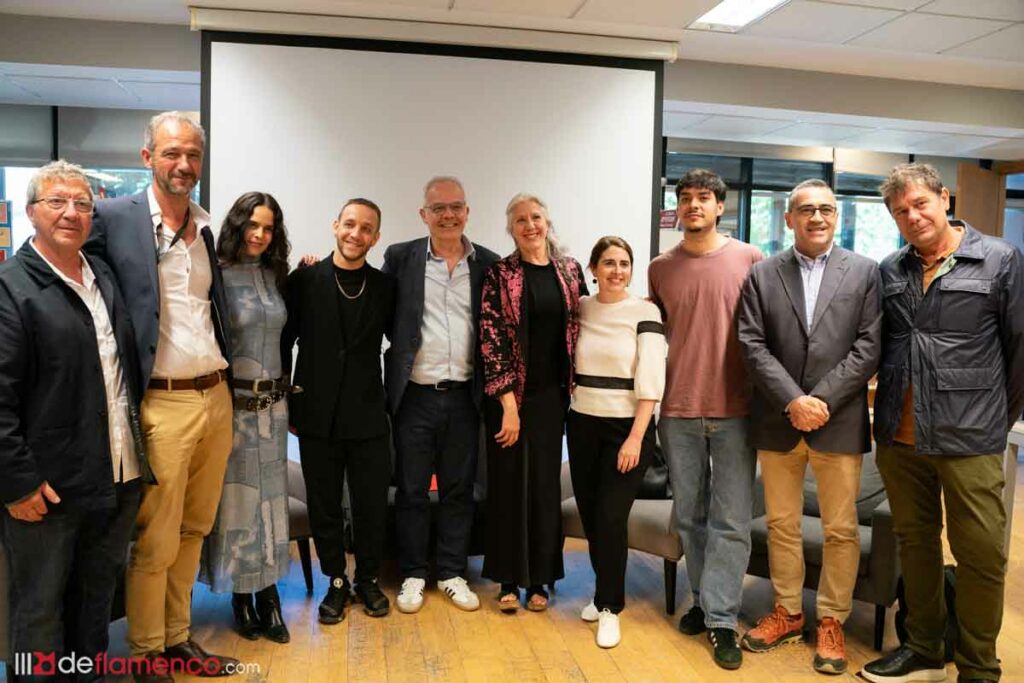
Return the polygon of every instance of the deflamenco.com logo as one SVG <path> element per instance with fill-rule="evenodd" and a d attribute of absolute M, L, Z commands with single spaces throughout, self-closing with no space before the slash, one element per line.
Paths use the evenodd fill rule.
<path fill-rule="evenodd" d="M 220 665 L 218 661 L 195 658 L 185 659 L 166 659 L 162 657 L 140 658 L 109 656 L 104 652 L 92 658 L 72 652 L 58 657 L 55 652 L 15 652 L 13 659 L 13 671 L 16 676 L 92 675 L 102 676 L 111 675 L 165 675 L 184 674 L 193 676 L 216 675 L 220 672 Z M 228 665 L 222 673 L 227 675 L 240 674 L 261 674 L 260 664 L 256 662 L 241 662 Z"/>

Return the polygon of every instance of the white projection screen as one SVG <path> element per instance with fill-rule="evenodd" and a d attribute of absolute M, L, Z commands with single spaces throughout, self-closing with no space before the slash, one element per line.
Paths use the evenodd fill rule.
<path fill-rule="evenodd" d="M 386 245 L 426 235 L 426 227 L 418 217 L 424 183 L 434 175 L 455 175 L 463 181 L 471 211 L 466 235 L 504 256 L 514 247 L 505 230 L 505 205 L 514 194 L 527 191 L 545 199 L 557 234 L 567 251 L 584 264 L 595 239 L 608 233 L 626 237 L 636 252 L 633 292 L 646 294 L 646 267 L 657 231 L 656 215 L 661 203 L 661 62 L 416 44 L 203 32 L 203 119 L 210 136 L 202 195 L 217 227 L 237 196 L 253 189 L 272 193 L 282 205 L 292 245 L 292 265 L 301 254 L 327 255 L 334 246 L 330 225 L 346 197 L 369 197 L 382 207 L 382 236 L 368 260 L 379 267 Z"/>

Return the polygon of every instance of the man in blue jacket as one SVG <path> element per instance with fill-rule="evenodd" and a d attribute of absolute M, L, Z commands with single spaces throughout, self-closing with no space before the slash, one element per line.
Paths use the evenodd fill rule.
<path fill-rule="evenodd" d="M 1003 460 L 1009 430 L 1024 410 L 1024 256 L 1005 241 L 982 234 L 964 222 L 948 220 L 949 195 L 934 167 L 915 163 L 896 166 L 881 187 L 882 196 L 907 245 L 880 263 L 883 300 L 883 343 L 874 408 L 874 433 L 877 444 L 877 463 L 889 497 L 900 554 L 908 607 L 906 643 L 894 652 L 865 666 L 861 676 L 871 681 L 945 680 L 943 655 L 946 614 L 941 536 L 943 502 L 949 543 L 957 562 L 956 608 L 959 628 L 955 659 L 961 683 L 997 681 L 1001 674 L 995 646 L 1001 625 L 1007 557 L 1004 546 L 1006 518 L 1001 495 L 1004 483 Z"/>
<path fill-rule="evenodd" d="M 11 260 L 0 265 L 0 496 L 5 506 L 3 536 L 10 563 L 11 625 L 14 669 L 20 680 L 43 680 L 51 660 L 72 652 L 98 666 L 108 643 L 108 624 L 116 580 L 123 565 L 140 499 L 142 481 L 154 483 L 144 452 L 138 418 L 140 372 L 127 311 L 111 272 L 101 261 L 87 258 L 79 251 L 91 231 L 93 200 L 89 182 L 79 167 L 57 160 L 38 170 L 30 181 L 26 211 L 36 233 Z M 44 654 L 39 662 L 32 652 Z"/>

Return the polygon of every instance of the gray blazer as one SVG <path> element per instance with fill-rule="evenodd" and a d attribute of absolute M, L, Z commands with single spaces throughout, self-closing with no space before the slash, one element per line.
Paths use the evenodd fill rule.
<path fill-rule="evenodd" d="M 821 452 L 862 453 L 870 451 L 870 426 L 867 402 L 867 383 L 877 368 L 881 351 L 881 306 L 879 271 L 876 262 L 835 245 L 826 264 L 810 329 L 806 323 L 804 293 L 799 264 L 792 248 L 754 265 L 743 287 L 738 324 L 739 337 L 755 388 L 751 408 L 751 443 L 758 449 L 786 452 L 795 447 L 803 436 L 811 448 Z M 821 399 L 829 406 L 830 420 L 820 429 L 804 434 L 793 427 L 783 410 L 794 398 L 807 394 Z"/>
<path fill-rule="evenodd" d="M 396 414 L 411 374 L 413 362 L 421 344 L 421 330 L 424 308 L 427 237 L 391 245 L 386 249 L 382 271 L 395 277 L 398 285 L 394 321 L 394 331 L 391 337 L 391 345 L 385 353 L 384 371 L 388 410 L 392 415 Z M 475 256 L 469 260 L 471 283 L 471 295 L 474 321 L 479 321 L 480 301 L 484 271 L 499 258 L 497 254 L 473 242 Z M 475 345 L 473 396 L 478 406 L 483 392 L 482 367 L 479 350 L 479 345 Z"/>

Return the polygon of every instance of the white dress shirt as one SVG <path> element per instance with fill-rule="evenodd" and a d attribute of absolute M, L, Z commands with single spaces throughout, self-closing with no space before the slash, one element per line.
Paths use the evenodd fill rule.
<path fill-rule="evenodd" d="M 803 284 L 805 304 L 805 317 L 808 330 L 812 327 L 815 309 L 825 269 L 834 244 L 831 244 L 827 251 L 814 258 L 809 257 L 803 254 L 793 246 L 793 252 L 799 265 Z"/>
<path fill-rule="evenodd" d="M 158 344 L 152 373 L 152 377 L 166 379 L 188 379 L 208 374 L 228 367 L 217 343 L 211 309 L 210 291 L 212 284 L 211 256 L 199 231 L 210 223 L 209 215 L 199 206 L 190 201 L 190 215 L 196 226 L 196 236 L 190 246 L 181 238 L 171 247 L 175 231 L 162 224 L 161 211 L 151 186 L 147 192 L 152 221 L 155 247 L 161 256 L 158 265 L 160 315 Z"/>
<path fill-rule="evenodd" d="M 30 245 L 56 275 L 80 297 L 92 317 L 105 387 L 111 459 L 113 467 L 113 479 L 115 483 L 130 481 L 141 476 L 128 416 L 128 397 L 119 358 L 117 342 L 103 297 L 93 272 L 85 258 L 80 255 L 82 266 L 82 285 L 68 277 L 36 249 L 30 240 Z"/>

